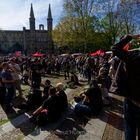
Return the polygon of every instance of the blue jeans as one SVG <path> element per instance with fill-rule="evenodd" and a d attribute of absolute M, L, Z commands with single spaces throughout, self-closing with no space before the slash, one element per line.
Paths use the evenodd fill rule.
<path fill-rule="evenodd" d="M 32 87 L 35 88 L 36 88 L 40 89 L 41 81 L 41 77 L 32 77 Z"/>
<path fill-rule="evenodd" d="M 14 87 L 10 87 L 12 88 L 6 88 L 5 102 L 6 111 L 10 111 L 12 108 L 11 104 L 15 93 L 15 91 Z"/>
<path fill-rule="evenodd" d="M 77 103 L 74 110 L 76 114 L 81 115 L 85 115 L 90 116 L 92 114 L 91 110 L 88 106 L 81 103 Z"/>
<path fill-rule="evenodd" d="M 124 104 L 124 112 L 125 128 L 125 140 L 136 140 L 136 130 L 138 130 L 138 140 L 140 140 L 140 107 L 138 107 L 132 103 L 129 99 L 125 99 Z"/>

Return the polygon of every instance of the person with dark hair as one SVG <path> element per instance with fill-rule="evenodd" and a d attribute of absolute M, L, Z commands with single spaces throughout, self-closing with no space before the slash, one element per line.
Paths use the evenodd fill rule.
<path fill-rule="evenodd" d="M 40 88 L 41 82 L 41 76 L 43 69 L 43 67 L 41 63 L 40 64 L 40 60 L 36 59 L 35 59 L 31 66 L 30 71 L 30 77 L 33 89 L 34 88 Z"/>
<path fill-rule="evenodd" d="M 21 75 L 21 69 L 18 63 L 16 63 L 17 59 L 11 58 L 9 61 L 9 66 L 12 70 L 12 76 L 15 81 L 14 85 L 15 87 L 15 94 L 17 89 L 19 93 L 19 96 L 23 98 L 24 97 L 22 91 L 21 85 L 21 81 L 20 76 L 21 78 L 20 73 Z"/>
<path fill-rule="evenodd" d="M 41 90 L 36 88 L 32 88 L 32 90 L 31 88 L 27 97 L 26 96 L 27 100 L 26 102 L 22 102 L 18 107 L 20 109 L 30 110 L 37 109 L 42 103 L 42 99 L 43 101 L 42 96 L 42 91 Z"/>
<path fill-rule="evenodd" d="M 90 86 L 85 93 L 85 94 L 87 97 L 89 101 L 88 101 L 90 109 L 92 110 L 92 114 L 95 115 L 99 114 L 103 107 L 103 103 L 101 90 L 98 85 L 96 81 L 94 80 L 93 79 L 90 83 Z"/>
<path fill-rule="evenodd" d="M 52 87 L 51 82 L 51 81 L 47 79 L 45 82 L 45 86 L 43 90 L 43 101 L 49 97 L 49 93 L 48 92 L 50 87 Z"/>
<path fill-rule="evenodd" d="M 64 73 L 65 80 L 68 78 L 69 79 L 70 65 L 70 61 L 67 57 L 65 61 L 64 59 L 63 65 Z"/>
<path fill-rule="evenodd" d="M 9 113 L 13 112 L 11 104 L 14 96 L 15 94 L 14 86 L 15 80 L 13 80 L 12 73 L 11 74 L 12 68 L 11 70 L 7 62 L 3 62 L 2 65 L 2 67 L 3 69 L 1 74 L 2 78 L 2 82 L 3 82 L 6 89 L 5 102 L 6 112 L 10 112 Z"/>
<path fill-rule="evenodd" d="M 52 87 L 50 87 L 49 91 L 49 95 L 48 99 L 46 99 L 40 107 L 32 113 L 32 115 L 30 119 L 30 121 L 40 126 L 44 125 L 48 122 L 53 122 L 58 120 L 61 114 L 60 104 L 58 96 L 56 94 L 56 88 Z"/>
<path fill-rule="evenodd" d="M 5 97 L 6 91 L 6 89 L 3 82 L 2 81 L 2 64 L 1 66 L 2 62 L 1 58 L 0 57 L 0 104 L 4 104 Z"/>
<path fill-rule="evenodd" d="M 80 84 L 79 83 L 79 81 L 77 75 L 73 72 L 71 72 L 71 82 L 72 82 L 76 85 Z"/>
<path fill-rule="evenodd" d="M 128 35 L 121 38 L 121 39 L 118 43 L 113 46 L 112 50 L 115 55 L 121 60 L 120 66 L 122 66 L 122 67 L 118 67 L 117 71 L 124 72 L 121 78 L 119 77 L 118 76 L 119 80 L 118 87 L 119 94 L 126 97 L 124 101 L 124 111 L 125 129 L 125 140 L 136 140 L 136 132 L 138 132 L 138 139 L 140 139 L 140 84 L 139 86 L 140 78 L 140 51 L 139 49 L 130 51 L 125 50 L 124 47 L 133 39 L 140 39 L 140 35 Z M 121 68 L 121 71 L 118 69 L 120 68 Z M 118 81 L 118 79 L 115 80 Z"/>
<path fill-rule="evenodd" d="M 69 86 L 74 88 L 76 86 L 74 85 L 79 85 L 79 80 L 77 76 L 74 72 L 71 72 L 70 81 L 67 82 L 67 83 Z"/>
<path fill-rule="evenodd" d="M 23 75 L 22 79 L 24 83 L 25 84 L 29 85 L 29 74 L 30 76 L 29 70 L 29 68 L 26 63 L 23 67 Z"/>
<path fill-rule="evenodd" d="M 85 91 L 80 94 L 82 101 L 82 102 L 77 103 L 75 107 L 75 112 L 79 115 L 88 115 L 88 116 L 92 115 L 96 115 L 100 113 L 103 107 L 103 104 L 101 91 L 96 81 L 94 80 L 93 79 L 90 83 L 90 87 L 86 90 L 88 91 Z"/>

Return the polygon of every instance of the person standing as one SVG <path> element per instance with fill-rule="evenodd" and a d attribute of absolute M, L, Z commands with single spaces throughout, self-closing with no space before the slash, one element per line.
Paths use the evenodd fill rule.
<path fill-rule="evenodd" d="M 3 62 L 2 65 L 3 70 L 2 71 L 1 75 L 2 77 L 2 81 L 4 84 L 6 89 L 5 102 L 5 106 L 6 112 L 11 113 L 12 111 L 12 107 L 11 102 L 12 104 L 13 97 L 15 93 L 14 85 L 15 81 L 15 79 L 14 81 L 12 75 L 11 71 L 12 71 L 9 67 L 8 63 L 7 62 Z"/>
<path fill-rule="evenodd" d="M 139 49 L 131 51 L 127 51 L 123 48 L 133 39 L 140 39 L 140 35 L 128 35 L 124 37 L 118 42 L 112 48 L 113 53 L 120 59 L 123 64 L 124 72 L 126 72 L 122 75 L 121 79 L 124 79 L 125 77 L 125 82 L 122 83 L 121 88 L 122 95 L 125 96 L 124 105 L 124 111 L 125 129 L 125 140 L 136 140 L 136 133 L 138 129 L 138 139 L 140 139 L 140 85 L 139 87 L 140 79 L 140 51 Z"/>
<path fill-rule="evenodd" d="M 16 92 L 16 88 L 18 90 L 19 94 L 20 97 L 24 97 L 23 96 L 21 85 L 21 80 L 20 76 L 21 72 L 21 68 L 20 68 L 19 64 L 16 63 L 14 58 L 11 58 L 9 61 L 9 66 L 12 70 L 12 74 L 14 81 L 15 79 L 15 85 L 14 83 L 15 87 L 15 94 Z"/>
<path fill-rule="evenodd" d="M 2 66 L 2 59 L 0 57 L 0 104 L 4 104 L 5 95 L 6 91 L 4 84 L 2 81 L 2 69 L 3 71 Z"/>
<path fill-rule="evenodd" d="M 42 64 L 41 64 L 39 59 L 35 59 L 33 63 L 31 64 L 30 73 L 30 77 L 32 85 L 33 88 L 37 88 L 40 89 L 41 81 L 41 77 L 43 69 Z"/>

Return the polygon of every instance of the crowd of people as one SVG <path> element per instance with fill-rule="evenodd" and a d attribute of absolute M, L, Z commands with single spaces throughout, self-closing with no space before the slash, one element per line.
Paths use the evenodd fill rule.
<path fill-rule="evenodd" d="M 110 55 L 96 56 L 92 57 L 88 55 L 84 55 L 76 57 L 69 56 L 63 57 L 58 56 L 48 57 L 21 57 L 17 58 L 13 57 L 0 57 L 0 102 L 5 108 L 5 112 L 11 112 L 13 104 L 12 103 L 13 100 L 17 95 L 22 98 L 26 98 L 26 103 L 21 103 L 19 106 L 20 109 L 34 110 L 30 118 L 31 121 L 39 125 L 43 125 L 45 122 L 58 120 L 62 113 L 66 111 L 68 107 L 68 103 L 67 96 L 64 90 L 64 86 L 62 83 L 58 83 L 55 87 L 51 85 L 51 81 L 47 79 L 44 84 L 43 90 L 41 90 L 42 79 L 45 75 L 58 74 L 58 75 L 63 74 L 64 76 L 64 80 L 68 80 L 67 83 L 69 85 L 79 85 L 79 79 L 83 78 L 87 79 L 87 83 L 90 87 L 85 91 L 81 91 L 81 94 L 77 97 L 73 97 L 76 103 L 75 108 L 75 113 L 79 115 L 96 115 L 100 113 L 104 106 L 111 105 L 112 101 L 108 94 L 110 88 L 117 77 L 118 72 L 118 68 L 124 61 L 126 64 L 126 69 L 130 69 L 129 73 L 133 72 L 133 77 L 135 72 L 131 70 L 135 64 L 139 68 L 138 64 L 132 63 L 132 67 L 129 64 L 129 58 L 131 58 L 130 62 L 139 57 L 136 56 L 133 60 L 133 55 L 129 55 L 128 51 L 122 49 L 133 37 L 138 38 L 134 36 L 128 36 L 127 38 L 123 38 L 118 44 L 113 46 L 113 53 Z M 137 106 L 138 102 L 137 99 L 139 99 L 137 95 L 136 98 L 132 98 L 133 96 L 129 90 L 130 95 L 125 102 L 127 102 L 126 104 Z M 125 78 L 120 78 L 125 80 L 131 85 L 133 85 L 132 90 L 137 89 L 138 86 L 134 86 L 135 80 L 131 75 L 129 78 L 133 80 L 133 84 L 125 79 L 129 77 L 127 73 Z M 30 86 L 29 93 L 26 97 L 22 88 L 21 84 L 24 84 Z M 126 120 L 127 127 L 132 122 Z M 124 97 L 128 93 L 122 93 Z M 125 111 L 125 118 L 127 116 L 126 109 Z M 131 135 L 134 137 L 135 130 Z M 136 51 L 134 55 L 138 55 Z M 139 78 L 135 74 L 136 79 Z M 126 135 L 128 136 L 127 128 Z M 122 87 L 124 90 L 125 85 Z"/>
<path fill-rule="evenodd" d="M 102 99 L 104 104 L 110 104 L 110 100 L 108 94 L 109 87 L 109 83 L 111 83 L 111 79 L 109 75 L 109 68 L 111 64 L 110 65 L 109 57 L 105 56 L 91 57 L 90 56 L 70 57 L 71 56 L 65 57 L 56 56 L 51 58 L 45 57 L 38 58 L 34 57 L 27 58 L 23 57 L 18 58 L 14 57 L 1 57 L 0 60 L 0 100 L 1 104 L 4 104 L 6 113 L 7 112 L 12 112 L 12 108 L 13 104 L 12 102 L 15 97 L 18 96 L 22 98 L 25 98 L 25 95 L 21 85 L 22 83 L 31 87 L 29 90 L 29 94 L 26 98 L 27 98 L 27 102 L 19 106 L 22 110 L 23 108 L 30 109 L 35 109 L 44 102 L 50 97 L 49 91 L 50 87 L 52 87 L 51 83 L 52 82 L 47 79 L 44 84 L 44 88 L 42 92 L 40 89 L 42 82 L 42 77 L 46 75 L 50 75 L 53 73 L 57 73 L 59 76 L 62 72 L 64 76 L 64 80 L 68 79 L 67 84 L 70 85 L 79 85 L 79 81 L 78 76 L 83 77 L 87 79 L 89 84 L 91 83 L 92 79 L 96 79 L 97 82 L 102 93 Z"/>
<path fill-rule="evenodd" d="M 110 62 L 110 58 L 106 56 L 94 57 L 94 58 L 87 56 L 75 58 L 70 57 L 64 58 L 55 57 L 50 59 L 48 58 L 4 58 L 4 57 L 0 59 L 1 66 L 0 70 L 1 76 L 1 81 L 0 79 L 1 85 L 1 90 L 3 94 L 2 96 L 4 97 L 4 92 L 9 93 L 13 92 L 12 99 L 15 95 L 17 89 L 18 91 L 19 96 L 24 96 L 21 86 L 21 82 L 22 83 L 29 85 L 34 89 L 40 89 L 42 78 L 45 74 L 57 73 L 58 74 L 63 73 L 64 75 L 64 79 L 69 79 L 68 84 L 72 82 L 75 86 L 79 84 L 78 76 L 83 77 L 88 79 L 88 84 L 90 83 L 92 79 L 96 79 L 96 80 L 100 86 L 100 87 L 102 91 L 107 93 L 111 82 L 111 78 L 110 74 L 112 73 L 113 68 L 113 61 Z M 50 87 L 50 82 L 47 80 L 45 83 L 46 87 L 48 84 Z M 48 97 L 48 95 L 44 95 L 44 97 Z M 110 67 L 111 65 L 111 69 L 110 71 Z M 45 94 L 45 90 L 44 88 L 44 92 Z M 0 99 L 4 101 L 2 98 Z"/>

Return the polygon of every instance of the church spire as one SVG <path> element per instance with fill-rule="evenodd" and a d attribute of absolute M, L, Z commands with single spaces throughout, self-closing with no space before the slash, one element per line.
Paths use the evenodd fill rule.
<path fill-rule="evenodd" d="M 51 11 L 51 7 L 49 3 L 48 15 L 47 20 L 48 34 L 48 47 L 50 50 L 49 49 L 50 53 L 51 55 L 54 51 L 53 47 L 52 34 L 52 29 L 53 21 Z"/>
<path fill-rule="evenodd" d="M 50 4 L 49 4 L 48 17 L 48 19 L 52 19 L 51 9 Z"/>
<path fill-rule="evenodd" d="M 34 13 L 32 3 L 31 3 L 30 16 L 30 18 L 34 18 Z"/>
<path fill-rule="evenodd" d="M 30 15 L 29 21 L 30 23 L 30 29 L 31 31 L 35 31 L 35 20 L 33 8 L 32 4 L 31 2 Z"/>
<path fill-rule="evenodd" d="M 52 20 L 51 7 L 49 3 L 48 16 L 47 21 L 48 31 L 52 31 L 52 22 L 53 18 Z"/>

